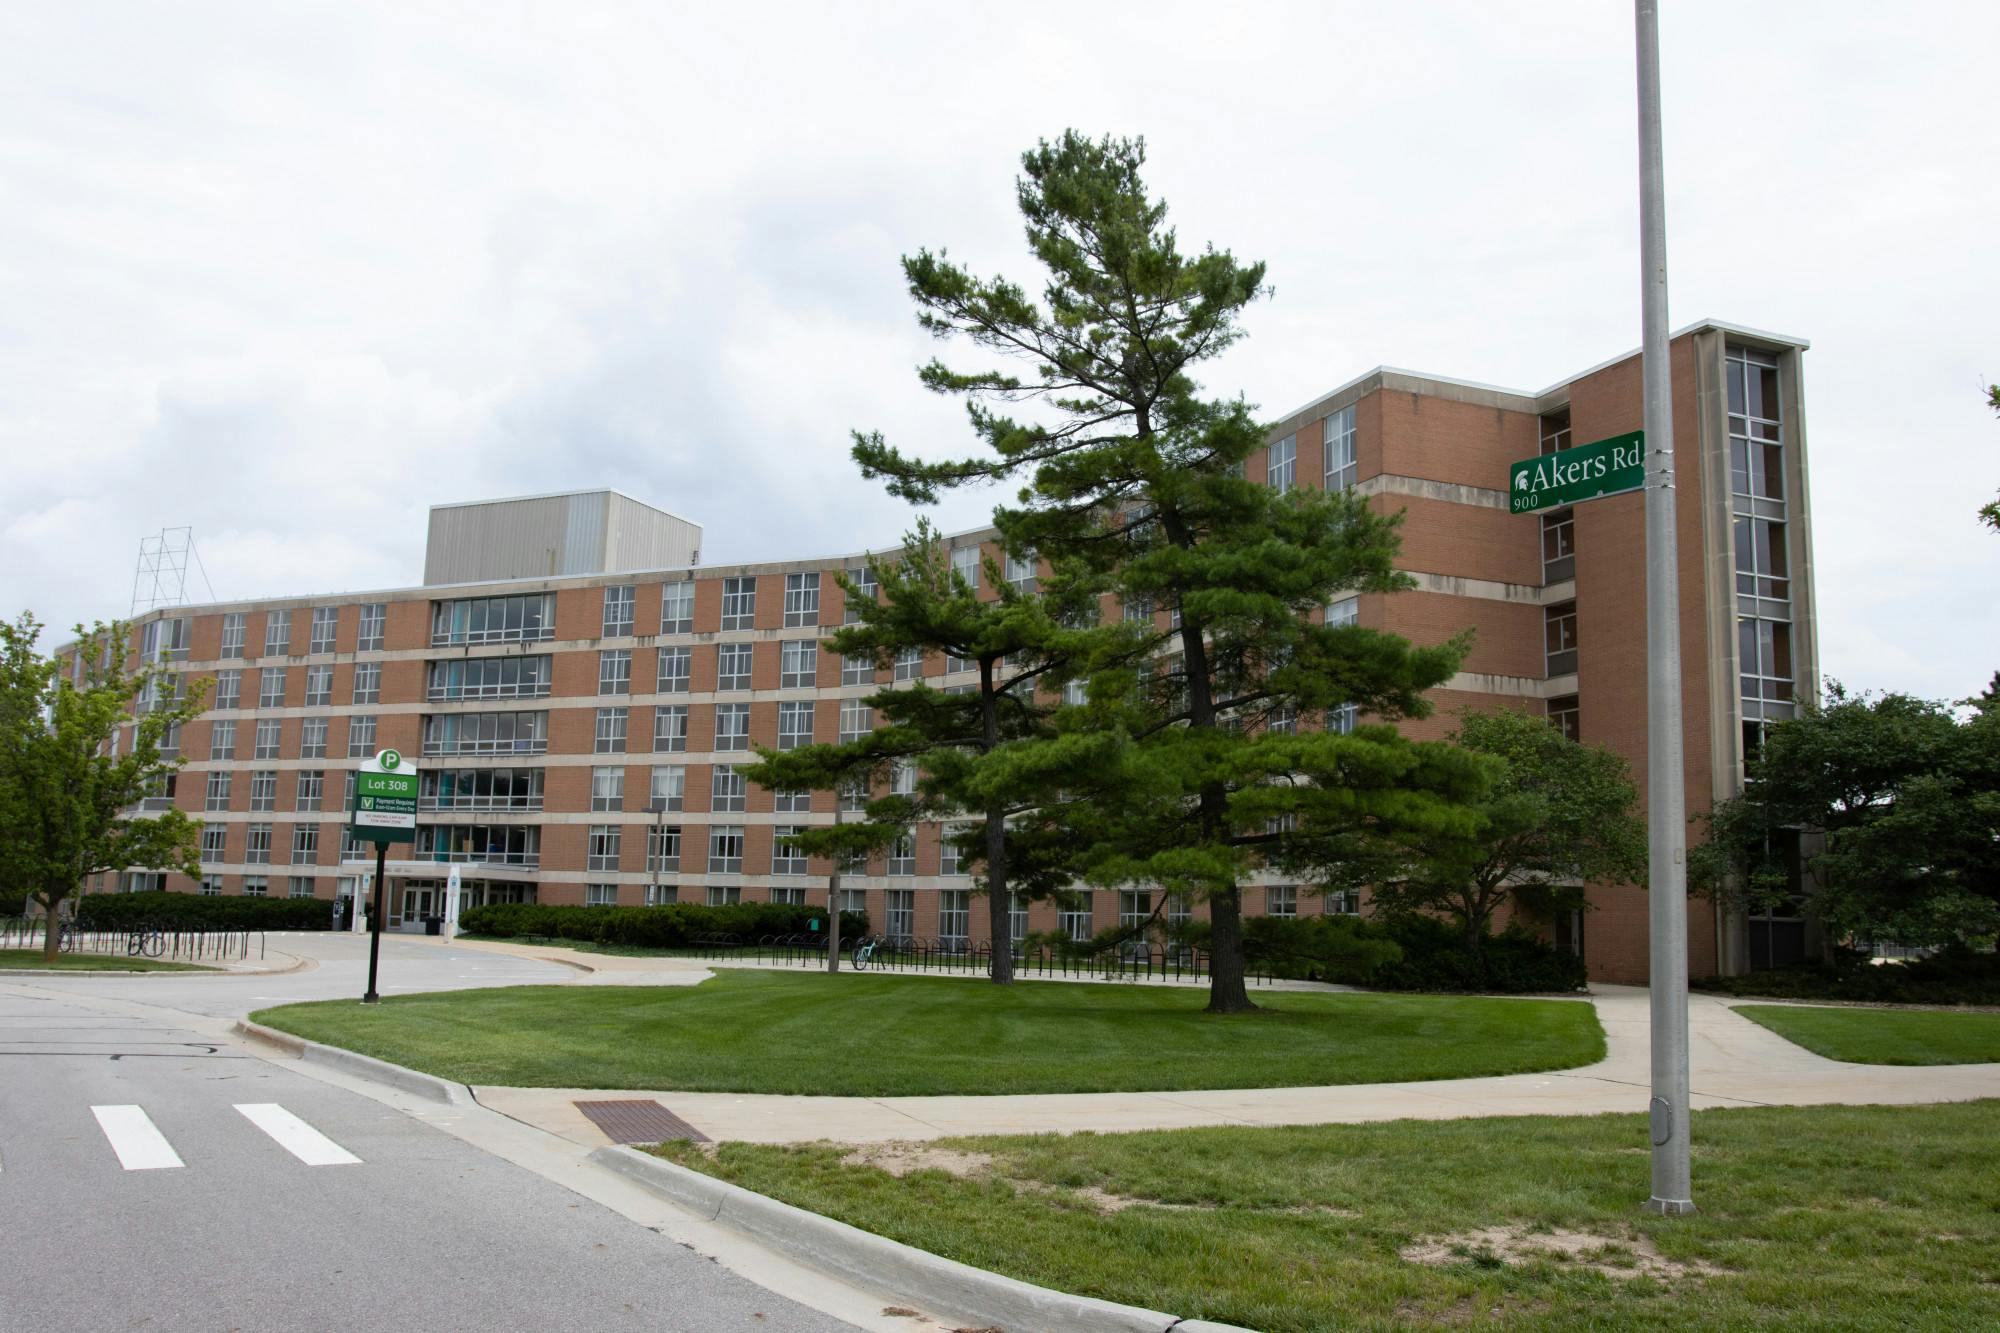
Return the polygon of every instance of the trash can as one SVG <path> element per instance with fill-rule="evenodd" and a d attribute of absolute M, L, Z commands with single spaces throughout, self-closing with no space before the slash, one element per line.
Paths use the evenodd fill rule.
<path fill-rule="evenodd" d="M 443 920 L 442 916 L 424 916 L 425 933 L 429 936 L 440 936 Z"/>

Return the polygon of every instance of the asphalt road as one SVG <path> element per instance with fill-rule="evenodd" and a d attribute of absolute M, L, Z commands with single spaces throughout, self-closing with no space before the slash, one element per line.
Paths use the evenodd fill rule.
<path fill-rule="evenodd" d="M 283 977 L 0 977 L 0 1330 L 426 1330 L 835 1330 L 851 1326 L 787 1300 L 603 1206 L 376 1101 L 263 1059 L 216 1036 L 213 1022 L 181 1026 L 166 1009 L 221 1016 L 284 1001 L 358 992 L 366 955 L 345 956 L 364 941 L 319 937 L 320 968 Z M 542 982 L 561 969 L 435 946 L 389 943 L 384 946 L 384 991 Z"/>

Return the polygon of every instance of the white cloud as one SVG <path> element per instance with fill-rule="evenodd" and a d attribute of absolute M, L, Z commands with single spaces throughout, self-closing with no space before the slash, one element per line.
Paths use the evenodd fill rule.
<path fill-rule="evenodd" d="M 376 4 L 33 5 L 9 17 L 0 84 L 0 608 L 31 607 L 57 623 L 124 611 L 139 537 L 187 523 L 223 596 L 415 582 L 428 503 L 606 482 L 704 522 L 711 562 L 836 552 L 894 541 L 912 516 L 852 472 L 846 432 L 867 427 L 927 453 L 967 444 L 959 409 L 918 389 L 911 370 L 934 349 L 911 322 L 896 257 L 924 245 L 1026 278 L 1011 187 L 1018 151 L 1065 126 L 1143 133 L 1183 237 L 1269 260 L 1277 293 L 1209 381 L 1279 412 L 1380 362 L 1533 389 L 1635 345 L 1637 325 L 1630 30 L 1625 10 L 1579 0 L 1562 4 L 933 7 Z M 1758 7 L 1690 0 L 1666 14 L 1667 134 L 1675 321 L 1718 317 L 1806 336 L 1822 657 L 1848 683 L 1965 695 L 2000 665 L 2000 542 L 1970 517 L 2000 483 L 1999 426 L 1978 402 L 1980 378 L 2000 375 L 1988 250 L 2000 186 L 1977 166 L 1993 121 L 1987 61 L 2000 21 L 1987 5 Z M 975 523 L 987 497 L 956 498 L 945 525 Z"/>

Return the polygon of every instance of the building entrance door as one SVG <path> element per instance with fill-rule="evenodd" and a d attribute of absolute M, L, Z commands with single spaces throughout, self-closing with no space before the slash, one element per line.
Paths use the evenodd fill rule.
<path fill-rule="evenodd" d="M 434 884 L 426 882 L 421 884 L 405 884 L 402 894 L 402 914 L 400 925 L 405 931 L 422 930 L 425 917 L 438 914 L 441 890 Z"/>

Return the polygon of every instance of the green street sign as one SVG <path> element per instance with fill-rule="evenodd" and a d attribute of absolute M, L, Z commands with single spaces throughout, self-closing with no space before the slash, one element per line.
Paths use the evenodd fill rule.
<path fill-rule="evenodd" d="M 351 819 L 355 840 L 385 844 L 414 841 L 419 791 L 419 770 L 406 764 L 398 751 L 385 749 L 357 772 Z"/>
<path fill-rule="evenodd" d="M 1510 470 L 1509 500 L 1511 513 L 1525 513 L 1556 508 L 1644 487 L 1644 438 L 1641 430 L 1512 464 Z"/>

